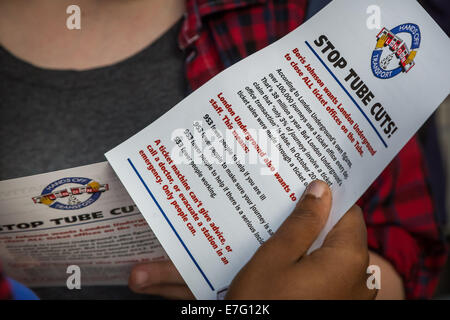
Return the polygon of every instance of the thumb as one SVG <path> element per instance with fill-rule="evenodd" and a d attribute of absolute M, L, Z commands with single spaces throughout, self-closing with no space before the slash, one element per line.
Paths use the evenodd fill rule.
<path fill-rule="evenodd" d="M 309 184 L 293 212 L 283 223 L 274 235 L 263 245 L 262 250 L 268 250 L 276 254 L 276 256 L 284 262 L 297 262 L 307 251 L 317 237 L 327 221 L 329 213 L 331 209 L 332 198 L 331 191 L 326 183 L 322 181 L 316 180 Z"/>
<path fill-rule="evenodd" d="M 354 205 L 340 220 L 327 235 L 321 248 L 328 247 L 336 249 L 338 248 L 343 249 L 352 249 L 357 251 L 367 248 L 367 231 L 362 211 L 357 205 Z"/>

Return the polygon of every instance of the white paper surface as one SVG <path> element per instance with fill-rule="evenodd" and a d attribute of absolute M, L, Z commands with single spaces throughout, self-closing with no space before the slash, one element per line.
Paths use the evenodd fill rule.
<path fill-rule="evenodd" d="M 81 278 L 81 288 L 85 285 L 126 285 L 132 266 L 139 262 L 166 260 L 167 256 L 153 233 L 108 163 L 104 162 L 91 165 L 15 179 L 0 181 L 0 254 L 5 271 L 8 276 L 28 286 L 65 286 L 69 276 L 66 272 L 68 266 L 75 265 L 80 266 Z"/>
<path fill-rule="evenodd" d="M 450 47 L 448 38 L 417 2 L 410 0 L 389 1 L 373 0 L 367 1 L 335 0 L 306 23 L 280 40 L 227 69 L 201 87 L 148 127 L 107 153 L 107 158 L 160 241 L 197 298 L 212 299 L 220 297 L 238 271 L 249 259 L 262 242 L 268 239 L 292 210 L 308 183 L 314 179 L 327 180 L 333 191 L 333 206 L 329 221 L 312 248 L 318 248 L 329 230 L 356 201 L 449 93 L 449 61 L 447 57 Z M 387 30 L 368 29 L 366 9 L 370 4 L 381 7 L 381 23 Z M 399 65 L 404 55 L 405 69 Z"/>

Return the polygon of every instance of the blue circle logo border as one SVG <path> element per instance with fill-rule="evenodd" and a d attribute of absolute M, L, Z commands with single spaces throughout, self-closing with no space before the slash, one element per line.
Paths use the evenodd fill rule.
<path fill-rule="evenodd" d="M 403 69 L 401 66 L 392 70 L 384 71 L 380 66 L 380 61 L 382 53 L 382 49 L 375 49 L 372 54 L 371 61 L 371 68 L 374 76 L 380 79 L 389 79 L 394 77 L 401 73 Z M 403 33 L 409 33 L 411 36 L 411 41 L 410 50 L 420 49 L 421 38 L 421 34 L 419 26 L 415 24 L 411 23 L 405 23 L 394 28 L 390 31 L 394 34 Z M 385 73 L 385 76 L 380 76 L 381 72 Z M 412 30 L 416 30 L 416 32 L 410 31 Z"/>

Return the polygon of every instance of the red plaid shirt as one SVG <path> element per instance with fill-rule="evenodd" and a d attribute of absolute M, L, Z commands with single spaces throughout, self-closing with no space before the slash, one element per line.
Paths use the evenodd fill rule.
<path fill-rule="evenodd" d="M 370 249 L 378 253 L 391 262 L 403 279 L 407 298 L 430 298 L 436 286 L 439 272 L 446 260 L 446 246 L 441 234 L 427 182 L 427 175 L 420 147 L 417 138 L 413 138 L 377 179 L 358 202 L 364 211 L 368 232 L 368 242 Z M 187 0 L 187 12 L 179 37 L 180 47 L 186 51 L 186 77 L 191 91 L 196 89 L 219 72 L 245 57 L 275 41 L 299 26 L 304 19 L 306 0 L 241 0 Z M 8 285 L 0 274 L 0 298 L 9 296 Z"/>
<path fill-rule="evenodd" d="M 435 217 L 435 210 L 428 185 L 426 169 L 418 139 L 414 137 L 377 179 L 358 202 L 364 212 L 368 233 L 368 244 L 371 250 L 377 252 L 391 263 L 402 277 L 407 298 L 428 298 L 432 296 L 437 283 L 439 273 L 446 260 L 447 252 L 445 242 L 438 221 Z M 304 18 L 307 0 L 187 0 L 187 13 L 179 38 L 180 47 L 187 53 L 186 68 L 186 76 L 191 90 L 195 90 L 219 72 L 282 37 L 300 25 Z"/>

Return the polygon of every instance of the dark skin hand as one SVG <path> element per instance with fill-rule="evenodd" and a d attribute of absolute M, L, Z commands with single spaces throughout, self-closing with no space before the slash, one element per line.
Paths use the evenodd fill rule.
<path fill-rule="evenodd" d="M 369 262 L 369 254 L 367 244 L 365 224 L 361 210 L 357 206 L 353 206 L 327 235 L 322 247 L 307 255 L 307 251 L 326 223 L 331 207 L 331 191 L 324 182 L 316 181 L 310 184 L 294 210 L 272 237 L 261 246 L 250 260 L 235 277 L 230 286 L 226 298 L 233 299 L 374 299 L 378 291 L 368 289 L 366 283 L 368 276 L 366 272 Z M 181 299 L 193 299 L 194 297 L 171 262 L 155 262 L 155 263 L 135 265 L 130 276 L 129 285 L 134 292 L 160 295 L 168 298 Z"/>

